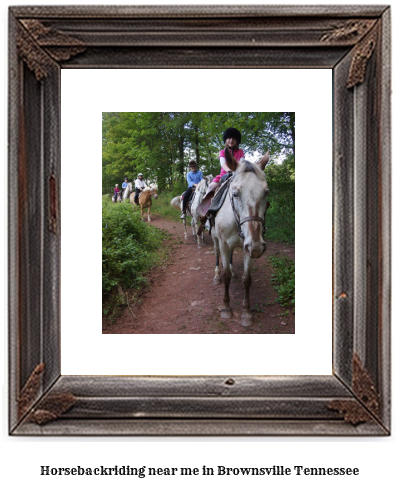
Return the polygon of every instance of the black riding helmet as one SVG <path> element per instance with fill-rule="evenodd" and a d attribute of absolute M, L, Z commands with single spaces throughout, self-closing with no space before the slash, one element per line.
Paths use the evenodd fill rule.
<path fill-rule="evenodd" d="M 235 128 L 229 127 L 231 128 L 226 129 L 223 135 L 223 143 L 225 143 L 228 138 L 232 138 L 236 139 L 238 146 L 241 142 L 241 135 L 240 131 Z"/>

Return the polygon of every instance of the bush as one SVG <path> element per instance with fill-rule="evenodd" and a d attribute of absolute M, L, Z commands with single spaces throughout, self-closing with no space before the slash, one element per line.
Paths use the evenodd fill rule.
<path fill-rule="evenodd" d="M 273 164 L 266 168 L 266 177 L 270 191 L 269 198 L 271 205 L 268 210 L 266 216 L 266 225 L 268 229 L 265 237 L 269 240 L 286 242 L 291 244 L 295 242 L 295 179 L 294 158 L 290 154 L 281 165 Z"/>
<path fill-rule="evenodd" d="M 139 287 L 145 280 L 142 275 L 152 267 L 156 261 L 153 252 L 159 248 L 164 237 L 164 233 L 158 229 L 149 226 L 141 220 L 139 208 L 132 208 L 131 203 L 123 203 L 113 204 L 109 198 L 103 198 L 102 213 L 102 283 L 103 297 L 109 295 L 118 284 L 125 288 Z"/>
<path fill-rule="evenodd" d="M 269 259 L 275 271 L 271 278 L 271 282 L 279 295 L 277 302 L 286 306 L 295 304 L 295 264 L 294 260 L 284 257 L 274 256 L 270 256 Z"/>

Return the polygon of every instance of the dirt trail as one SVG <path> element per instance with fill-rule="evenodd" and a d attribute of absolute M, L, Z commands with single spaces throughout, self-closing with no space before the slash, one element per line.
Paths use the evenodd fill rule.
<path fill-rule="evenodd" d="M 250 327 L 242 327 L 240 320 L 242 310 L 243 290 L 241 279 L 243 272 L 242 250 L 235 250 L 232 267 L 237 278 L 232 280 L 230 287 L 231 306 L 234 318 L 227 320 L 220 319 L 220 312 L 224 290 L 224 285 L 212 286 L 215 266 L 215 258 L 212 239 L 206 231 L 204 248 L 198 249 L 192 239 L 184 241 L 183 225 L 152 214 L 151 225 L 165 230 L 170 234 L 165 241 L 165 246 L 171 246 L 172 250 L 167 266 L 153 271 L 150 276 L 150 287 L 140 298 L 142 303 L 127 309 L 114 325 L 104 320 L 103 324 L 103 334 L 110 334 L 293 334 L 295 330 L 295 316 L 293 312 L 275 303 L 277 294 L 270 282 L 272 269 L 267 259 L 270 255 L 281 254 L 294 259 L 295 253 L 294 248 L 281 243 L 269 242 L 266 253 L 253 263 L 252 281 L 250 300 L 255 323 Z M 187 226 L 187 231 L 191 236 L 191 227 Z"/>

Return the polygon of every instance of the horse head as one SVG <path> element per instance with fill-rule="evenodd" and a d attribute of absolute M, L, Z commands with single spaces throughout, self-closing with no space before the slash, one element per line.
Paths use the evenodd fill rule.
<path fill-rule="evenodd" d="M 243 240 L 243 250 L 250 258 L 260 258 L 266 249 L 266 243 L 263 238 L 263 234 L 265 229 L 265 218 L 267 206 L 267 197 L 269 190 L 264 173 L 265 166 L 269 160 L 269 152 L 266 153 L 259 162 L 253 164 L 247 161 L 238 162 L 226 148 L 225 154 L 226 162 L 229 167 L 234 173 L 234 177 L 231 183 L 230 190 L 230 199 L 233 212 L 240 236 Z"/>
<path fill-rule="evenodd" d="M 151 187 L 150 189 L 151 193 L 152 196 L 156 199 L 158 199 L 157 190 L 155 187 Z"/>

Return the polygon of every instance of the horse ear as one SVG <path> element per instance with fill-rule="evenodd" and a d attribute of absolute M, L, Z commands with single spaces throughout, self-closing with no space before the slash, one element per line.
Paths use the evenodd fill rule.
<path fill-rule="evenodd" d="M 264 170 L 270 158 L 269 151 L 267 151 L 267 152 L 258 163 L 256 164 L 260 166 L 262 170 Z"/>
<path fill-rule="evenodd" d="M 233 156 L 230 151 L 226 148 L 225 150 L 225 154 L 226 162 L 229 168 L 230 168 L 234 173 L 239 165 L 237 161 Z"/>

